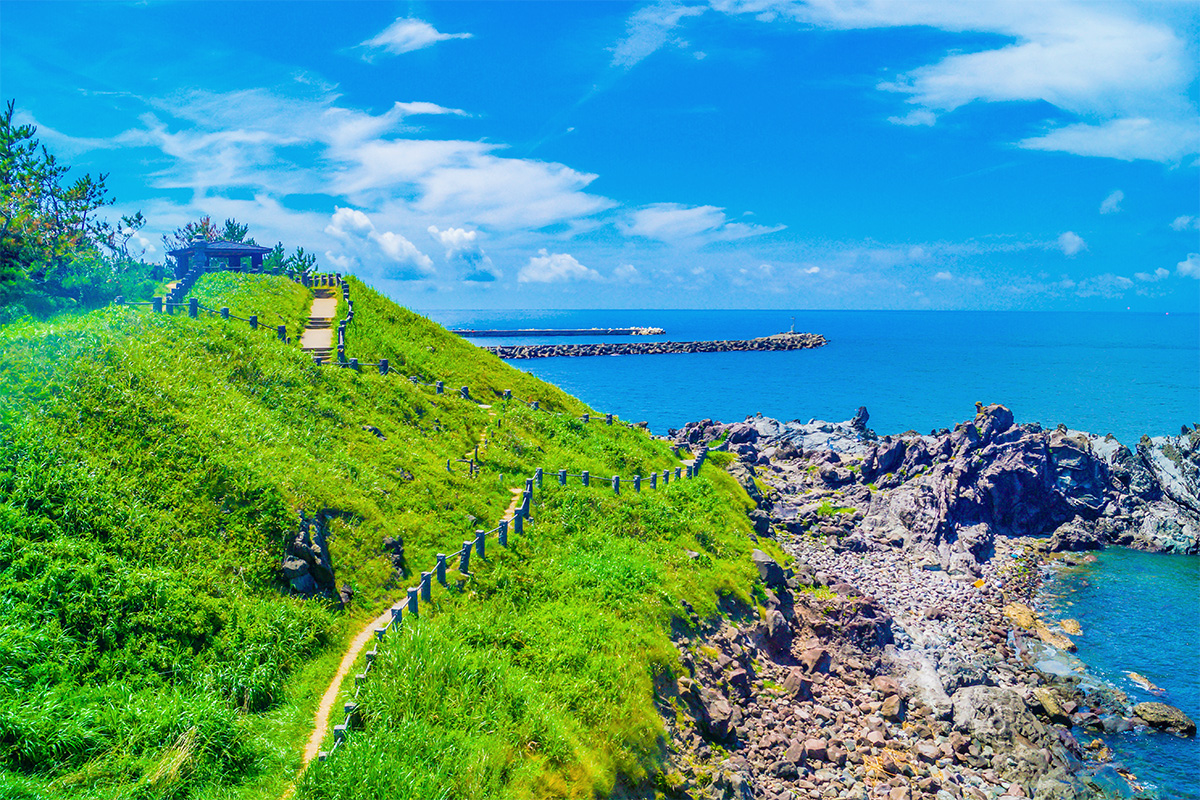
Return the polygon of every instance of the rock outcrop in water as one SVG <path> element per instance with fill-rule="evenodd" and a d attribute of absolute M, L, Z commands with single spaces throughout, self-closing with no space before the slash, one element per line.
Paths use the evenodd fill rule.
<path fill-rule="evenodd" d="M 750 513 L 757 536 L 775 539 L 795 560 L 785 569 L 761 551 L 753 559 L 765 586 L 765 602 L 678 642 L 686 676 L 660 692 L 678 796 L 725 798 L 995 798 L 1002 795 L 1077 800 L 1136 790 L 1137 778 L 1108 763 L 1114 755 L 1095 734 L 1157 727 L 1187 736 L 1189 719 L 1165 703 L 1134 706 L 1119 689 L 1043 672 L 1039 660 L 1075 648 L 1068 634 L 1079 626 L 1040 618 L 1032 603 L 1043 561 L 1050 556 L 1070 562 L 1091 557 L 1077 552 L 1113 543 L 1163 551 L 1197 552 L 1197 471 L 1200 430 L 1187 428 L 1180 436 L 1144 439 L 1134 451 L 1109 437 L 1016 424 L 1007 408 L 981 405 L 975 419 L 952 429 L 879 438 L 868 429 L 865 408 L 846 423 L 786 422 L 756 416 L 732 425 L 705 420 L 670 433 L 678 446 L 732 451 L 739 459 L 727 467 L 759 507 Z"/>

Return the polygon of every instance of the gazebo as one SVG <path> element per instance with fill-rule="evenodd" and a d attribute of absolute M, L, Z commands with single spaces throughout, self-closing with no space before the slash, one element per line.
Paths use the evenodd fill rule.
<path fill-rule="evenodd" d="M 222 241 L 208 241 L 201 239 L 193 239 L 187 247 L 172 250 L 168 252 L 176 261 L 175 277 L 181 277 L 186 274 L 191 266 L 197 266 L 209 271 L 224 269 L 242 271 L 242 259 L 246 257 L 250 259 L 249 271 L 260 271 L 263 264 L 263 256 L 271 251 L 271 248 L 238 242 Z"/>

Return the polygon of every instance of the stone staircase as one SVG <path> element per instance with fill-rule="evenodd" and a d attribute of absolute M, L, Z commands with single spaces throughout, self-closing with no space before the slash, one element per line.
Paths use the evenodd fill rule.
<path fill-rule="evenodd" d="M 314 292 L 314 299 L 310 310 L 310 314 L 301 338 L 301 350 L 321 359 L 322 363 L 331 360 L 334 351 L 333 334 L 333 320 L 336 315 L 337 303 L 336 289 L 329 287 L 315 287 Z"/>

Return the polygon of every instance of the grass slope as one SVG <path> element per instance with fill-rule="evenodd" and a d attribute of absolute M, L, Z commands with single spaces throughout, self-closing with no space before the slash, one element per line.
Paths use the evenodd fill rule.
<path fill-rule="evenodd" d="M 400 377 L 314 366 L 298 349 L 243 324 L 110 308 L 83 316 L 0 327 L 0 795 L 17 797 L 275 797 L 295 772 L 313 705 L 350 631 L 411 584 L 381 550 L 384 537 L 403 538 L 409 566 L 418 571 L 502 514 L 517 478 L 540 466 L 628 476 L 676 464 L 668 449 L 637 431 L 548 414 L 587 410 L 579 401 L 479 350 L 353 281 L 349 353 L 365 361 L 386 357 L 403 373 L 466 386 L 491 409 L 415 386 Z M 612 498 L 600 490 L 550 490 L 526 541 L 488 564 L 386 655 L 379 679 L 410 687 L 373 706 L 370 732 L 305 779 L 302 795 L 356 797 L 357 780 L 375 755 L 394 759 L 371 772 L 388 797 L 406 785 L 405 769 L 422 769 L 435 795 L 574 795 L 612 786 L 621 774 L 637 781 L 653 765 L 657 730 L 648 681 L 671 664 L 666 632 L 683 599 L 711 611 L 717 593 L 745 583 L 745 523 L 736 486 L 718 475 L 650 496 Z M 330 545 L 338 583 L 354 587 L 355 600 L 341 613 L 324 600 L 289 597 L 277 566 L 301 515 L 334 514 Z M 205 305 L 302 324 L 310 293 L 282 278 L 216 273 L 195 289 Z M 479 478 L 445 466 L 482 443 Z M 421 752 L 449 743 L 463 760 L 437 756 L 435 768 L 420 767 Z M 446 707 L 432 709 L 416 696 L 422 683 L 444 690 Z M 541 402 L 541 411 L 497 400 L 504 389 Z"/>

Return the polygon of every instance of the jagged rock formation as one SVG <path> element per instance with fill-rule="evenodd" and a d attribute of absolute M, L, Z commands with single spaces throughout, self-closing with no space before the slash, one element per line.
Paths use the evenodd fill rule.
<path fill-rule="evenodd" d="M 865 408 L 850 423 L 788 422 L 756 417 L 729 426 L 702 420 L 673 433 L 679 443 L 701 444 L 738 453 L 744 466 L 734 473 L 749 490 L 756 469 L 814 474 L 821 479 L 796 506 L 794 497 L 770 504 L 775 521 L 794 532 L 832 526 L 834 535 L 853 523 L 855 537 L 844 546 L 859 547 L 863 536 L 920 551 L 943 568 L 972 572 L 995 536 L 1051 536 L 1057 549 L 1076 550 L 1112 543 L 1165 552 L 1194 553 L 1200 551 L 1200 428 L 1176 436 L 1143 438 L 1134 451 L 1112 438 L 1064 429 L 1044 430 L 1035 424 L 1016 425 L 1008 408 L 993 405 L 980 408 L 974 420 L 940 432 L 877 437 L 865 427 Z M 821 502 L 836 498 L 839 507 L 854 509 L 849 518 L 830 513 Z"/>

